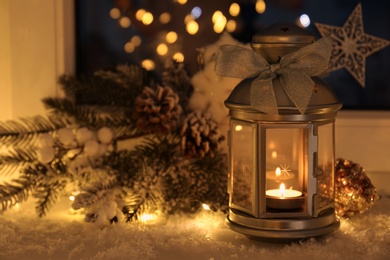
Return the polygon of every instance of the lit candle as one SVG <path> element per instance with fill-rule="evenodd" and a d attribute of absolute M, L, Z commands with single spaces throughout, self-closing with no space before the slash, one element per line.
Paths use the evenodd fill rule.
<path fill-rule="evenodd" d="M 272 197 L 277 197 L 281 199 L 285 198 L 289 198 L 298 197 L 302 195 L 303 194 L 299 191 L 290 189 L 287 189 L 286 191 L 284 183 L 282 183 L 279 189 L 275 189 L 269 190 L 266 191 L 266 195 Z"/>
<path fill-rule="evenodd" d="M 302 192 L 296 190 L 290 189 L 286 189 L 284 183 L 282 183 L 279 189 L 275 189 L 267 190 L 266 193 L 266 201 L 267 207 L 277 209 L 294 209 L 301 208 L 304 202 L 305 198 L 306 197 L 302 196 Z"/>

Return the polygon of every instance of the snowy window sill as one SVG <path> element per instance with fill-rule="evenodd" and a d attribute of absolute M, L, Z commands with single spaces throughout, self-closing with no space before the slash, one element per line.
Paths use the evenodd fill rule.
<path fill-rule="evenodd" d="M 154 224 L 115 224 L 101 228 L 93 224 L 83 222 L 81 215 L 69 215 L 70 202 L 65 200 L 55 206 L 46 217 L 40 219 L 35 216 L 33 205 L 29 202 L 16 209 L 8 211 L 0 217 L 0 259 L 216 259 L 233 259 L 237 258 L 250 259 L 279 259 L 286 259 L 290 257 L 304 259 L 386 259 L 390 254 L 390 194 L 381 194 L 380 198 L 373 207 L 364 213 L 349 219 L 341 219 L 341 226 L 339 230 L 327 236 L 319 238 L 314 238 L 298 243 L 282 245 L 278 244 L 266 244 L 251 240 L 227 228 L 224 223 L 225 218 L 223 214 L 210 211 L 202 211 L 194 216 L 172 216 L 168 219 Z"/>

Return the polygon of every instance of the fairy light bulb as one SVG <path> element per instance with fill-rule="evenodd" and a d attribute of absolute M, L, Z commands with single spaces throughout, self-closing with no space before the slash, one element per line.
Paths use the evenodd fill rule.
<path fill-rule="evenodd" d="M 132 37 L 131 40 L 131 44 L 132 42 L 134 46 L 137 47 L 141 45 L 142 41 L 141 37 L 136 35 Z"/>
<path fill-rule="evenodd" d="M 162 13 L 159 17 L 159 20 L 161 24 L 165 24 L 169 23 L 171 19 L 171 15 L 167 12 Z"/>
<path fill-rule="evenodd" d="M 125 52 L 127 53 L 131 53 L 135 50 L 135 46 L 133 42 L 127 42 L 124 47 Z"/>
<path fill-rule="evenodd" d="M 202 202 L 202 206 L 204 210 L 211 210 L 209 206 L 207 204 L 203 203 Z"/>
<path fill-rule="evenodd" d="M 176 32 L 172 31 L 171 31 L 167 33 L 165 38 L 167 42 L 167 43 L 172 44 L 176 42 L 178 38 L 178 34 Z"/>
<path fill-rule="evenodd" d="M 126 28 L 130 27 L 131 23 L 130 19 L 128 17 L 124 16 L 125 17 L 120 18 L 119 23 L 121 27 Z"/>
<path fill-rule="evenodd" d="M 306 14 L 302 14 L 299 19 L 299 23 L 304 27 L 308 27 L 309 26 L 311 22 L 309 16 Z"/>
<path fill-rule="evenodd" d="M 111 18 L 116 19 L 118 19 L 120 17 L 121 13 L 119 9 L 117 8 L 112 8 L 109 13 Z"/>
<path fill-rule="evenodd" d="M 238 16 L 240 13 L 240 8 L 239 4 L 235 3 L 232 3 L 230 6 L 229 10 L 229 14 L 234 17 Z"/>
<path fill-rule="evenodd" d="M 231 33 L 235 31 L 237 26 L 236 22 L 233 20 L 229 20 L 228 22 L 227 20 L 226 26 L 226 30 Z"/>
<path fill-rule="evenodd" d="M 264 13 L 266 9 L 266 5 L 264 1 L 265 0 L 257 0 L 256 5 L 255 3 L 255 8 L 258 13 L 260 14 Z"/>
<path fill-rule="evenodd" d="M 197 33 L 199 29 L 199 26 L 197 22 L 195 21 L 191 21 L 186 24 L 186 28 L 187 32 L 191 35 L 193 35 Z"/>
<path fill-rule="evenodd" d="M 218 10 L 214 12 L 212 16 L 212 22 L 215 24 L 219 18 L 223 16 L 223 15 L 221 11 Z"/>
<path fill-rule="evenodd" d="M 154 18 L 152 14 L 153 13 L 147 12 L 145 12 L 142 17 L 141 20 L 144 25 L 149 25 L 153 22 Z"/>
<path fill-rule="evenodd" d="M 168 52 L 168 48 L 166 44 L 162 43 L 158 45 L 156 49 L 157 53 L 161 56 L 163 56 L 167 54 Z"/>
<path fill-rule="evenodd" d="M 136 13 L 135 16 L 138 21 L 142 21 L 142 18 L 143 16 L 146 12 L 147 11 L 143 9 L 139 9 Z"/>
<path fill-rule="evenodd" d="M 187 3 L 187 0 L 177 0 L 177 3 L 181 4 L 182 5 L 183 5 Z"/>
<path fill-rule="evenodd" d="M 175 53 L 172 57 L 172 58 L 178 62 L 183 62 L 184 60 L 184 55 L 180 52 Z"/>
<path fill-rule="evenodd" d="M 146 59 L 141 62 L 141 66 L 145 69 L 149 71 L 153 70 L 155 68 L 155 64 L 153 60 L 147 59 Z"/>

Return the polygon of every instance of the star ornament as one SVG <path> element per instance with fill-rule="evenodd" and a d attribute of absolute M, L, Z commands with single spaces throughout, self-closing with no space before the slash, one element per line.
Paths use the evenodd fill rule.
<path fill-rule="evenodd" d="M 344 27 L 339 27 L 316 23 L 315 25 L 320 33 L 323 37 L 330 37 L 333 41 L 332 48 L 332 52 L 329 64 L 329 72 L 345 68 L 355 79 L 362 87 L 365 87 L 365 61 L 368 56 L 388 46 L 390 42 L 386 40 L 366 34 L 364 33 L 361 4 L 359 3 L 355 8 L 343 26 Z"/>

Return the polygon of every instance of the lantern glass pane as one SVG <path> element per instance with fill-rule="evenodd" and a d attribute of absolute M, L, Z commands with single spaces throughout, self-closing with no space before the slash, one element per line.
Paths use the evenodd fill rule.
<path fill-rule="evenodd" d="M 334 123 L 327 124 L 318 126 L 318 165 L 316 173 L 318 184 L 318 189 L 317 187 L 319 198 L 318 196 L 319 209 L 327 206 L 334 201 L 334 164 L 335 166 L 334 157 Z"/>
<path fill-rule="evenodd" d="M 266 190 L 275 189 L 280 189 L 282 183 L 286 189 L 292 189 L 297 190 L 301 188 L 301 183 L 299 182 L 299 178 L 302 173 L 303 157 L 304 159 L 302 139 L 303 137 L 302 128 L 271 128 L 266 130 Z"/>
<path fill-rule="evenodd" d="M 242 121 L 232 120 L 231 131 L 231 152 L 232 160 L 231 171 L 232 184 L 230 197 L 232 206 L 237 206 L 241 209 L 245 209 L 247 212 L 252 213 L 254 204 L 253 199 L 254 197 L 253 192 L 255 191 L 254 184 L 255 158 L 255 137 L 256 129 L 255 125 Z"/>
<path fill-rule="evenodd" d="M 265 168 L 266 186 L 265 190 L 266 196 L 266 212 L 273 213 L 282 211 L 294 212 L 297 214 L 305 214 L 307 208 L 305 205 L 305 200 L 307 189 L 304 184 L 307 184 L 308 146 L 308 134 L 309 124 L 284 124 L 278 125 L 274 125 L 266 128 L 265 141 L 265 155 L 266 163 Z"/>

